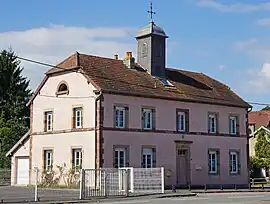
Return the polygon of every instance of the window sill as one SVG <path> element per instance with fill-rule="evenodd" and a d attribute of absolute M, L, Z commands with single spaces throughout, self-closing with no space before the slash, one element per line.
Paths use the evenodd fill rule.
<path fill-rule="evenodd" d="M 54 93 L 57 95 L 55 96 L 62 95 L 68 95 L 69 93 L 69 91 L 60 91 L 62 92 L 58 92 Z"/>
<path fill-rule="evenodd" d="M 219 173 L 217 172 L 208 172 L 208 175 L 215 176 L 219 176 Z"/>

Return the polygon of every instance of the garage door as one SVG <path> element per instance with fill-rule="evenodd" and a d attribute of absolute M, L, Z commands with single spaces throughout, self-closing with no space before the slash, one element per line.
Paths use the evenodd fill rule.
<path fill-rule="evenodd" d="M 18 158 L 17 161 L 17 184 L 24 185 L 30 184 L 29 183 L 29 158 Z"/>

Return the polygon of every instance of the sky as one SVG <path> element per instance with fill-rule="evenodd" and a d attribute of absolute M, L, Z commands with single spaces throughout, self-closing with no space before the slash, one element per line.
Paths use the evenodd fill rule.
<path fill-rule="evenodd" d="M 154 22 L 163 28 L 168 36 L 167 43 L 167 67 L 177 68 L 204 73 L 226 84 L 242 98 L 249 102 L 270 104 L 270 2 L 261 0 L 152 0 L 155 13 Z M 149 23 L 149 16 L 147 12 L 149 8 L 149 0 L 128 1 L 124 0 L 56 0 L 44 0 L 40 1 L 32 0 L 20 0 L 16 1 L 1 1 L 1 12 L 0 25 L 0 49 L 12 48 L 18 56 L 51 64 L 57 64 L 77 51 L 85 54 L 98 55 L 112 58 L 117 53 L 121 59 L 127 51 L 132 51 L 136 59 L 136 35 L 138 30 Z M 49 67 L 23 61 L 24 73 L 30 80 L 31 89 L 35 89 L 40 83 Z M 253 110 L 258 110 L 265 106 L 253 105 Z"/>

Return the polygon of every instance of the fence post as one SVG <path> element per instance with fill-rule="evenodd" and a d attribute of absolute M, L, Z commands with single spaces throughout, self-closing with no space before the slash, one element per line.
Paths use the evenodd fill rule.
<path fill-rule="evenodd" d="M 81 169 L 80 174 L 80 188 L 79 186 L 80 190 L 79 200 L 80 198 L 80 200 L 84 199 L 84 193 L 85 179 L 85 170 L 83 169 Z"/>
<path fill-rule="evenodd" d="M 129 195 L 129 169 L 125 169 L 127 170 L 124 170 L 125 174 L 125 187 L 126 185 L 125 189 L 126 193 L 126 197 L 130 196 Z"/>
<path fill-rule="evenodd" d="M 35 171 L 35 185 L 34 183 L 35 187 L 34 200 L 36 203 L 38 200 L 38 168 L 37 167 L 33 168 L 35 169 L 34 173 Z"/>
<path fill-rule="evenodd" d="M 163 195 L 165 190 L 165 186 L 164 173 L 164 167 L 161 167 L 161 183 L 162 187 L 161 185 L 162 189 L 162 193 Z"/>

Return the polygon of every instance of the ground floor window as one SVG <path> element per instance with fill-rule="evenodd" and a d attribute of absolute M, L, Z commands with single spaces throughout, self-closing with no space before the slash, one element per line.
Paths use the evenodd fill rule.
<path fill-rule="evenodd" d="M 51 171 L 53 168 L 53 150 L 44 150 L 44 169 L 47 171 Z"/>
<path fill-rule="evenodd" d="M 239 173 L 240 163 L 239 157 L 239 153 L 236 151 L 231 151 L 230 153 L 229 162 L 230 168 L 230 172 L 231 174 L 235 174 Z"/>
<path fill-rule="evenodd" d="M 209 168 L 208 172 L 211 174 L 217 174 L 218 172 L 218 162 L 219 152 L 216 150 L 212 150 L 208 152 L 208 164 Z"/>
<path fill-rule="evenodd" d="M 119 168 L 126 167 L 126 149 L 124 148 L 115 148 L 114 151 L 114 168 Z"/>
<path fill-rule="evenodd" d="M 142 153 L 142 168 L 152 168 L 153 166 L 153 152 L 152 148 L 143 148 Z"/>
<path fill-rule="evenodd" d="M 76 172 L 80 172 L 79 171 L 82 167 L 82 149 L 78 148 L 74 149 L 72 149 L 72 166 L 75 170 Z"/>

